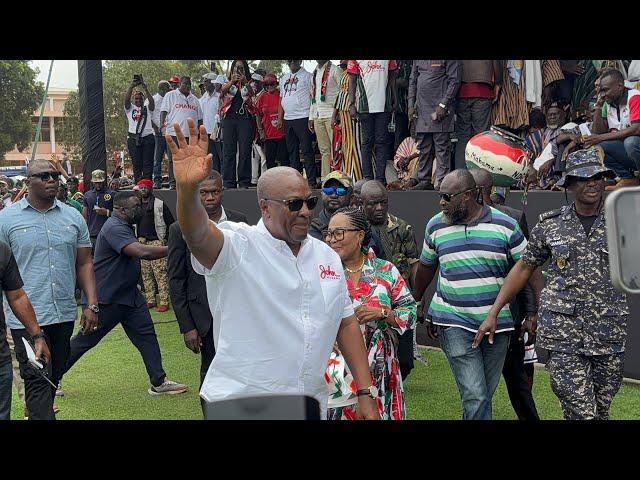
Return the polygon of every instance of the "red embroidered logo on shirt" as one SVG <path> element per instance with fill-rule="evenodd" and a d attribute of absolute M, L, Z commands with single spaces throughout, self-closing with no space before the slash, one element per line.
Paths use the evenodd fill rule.
<path fill-rule="evenodd" d="M 384 70 L 384 68 L 382 64 L 374 61 L 368 61 L 366 67 L 363 72 L 364 75 L 370 74 L 371 72 L 376 71 L 380 71 Z"/>
<path fill-rule="evenodd" d="M 323 279 L 329 278 L 330 279 L 335 279 L 339 280 L 340 279 L 340 275 L 339 275 L 333 270 L 332 269 L 330 265 L 327 266 L 319 265 L 320 274 L 320 278 Z"/>

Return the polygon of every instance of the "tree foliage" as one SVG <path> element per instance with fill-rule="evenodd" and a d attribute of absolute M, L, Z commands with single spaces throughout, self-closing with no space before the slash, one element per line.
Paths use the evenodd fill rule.
<path fill-rule="evenodd" d="M 34 111 L 41 105 L 44 88 L 41 82 L 36 81 L 38 71 L 31 68 L 27 60 L 0 60 L 0 105 L 2 105 L 2 111 L 0 115 L 0 162 L 4 163 L 4 155 L 16 146 L 21 150 L 29 146 L 32 141 L 35 130 L 31 120 Z"/>

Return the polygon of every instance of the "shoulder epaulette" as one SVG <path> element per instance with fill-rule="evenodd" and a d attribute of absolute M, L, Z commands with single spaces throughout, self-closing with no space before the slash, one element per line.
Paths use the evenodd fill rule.
<path fill-rule="evenodd" d="M 559 216 L 562 212 L 562 208 L 558 208 L 558 209 L 553 210 L 540 214 L 539 219 L 541 222 L 547 219 L 552 218 Z"/>

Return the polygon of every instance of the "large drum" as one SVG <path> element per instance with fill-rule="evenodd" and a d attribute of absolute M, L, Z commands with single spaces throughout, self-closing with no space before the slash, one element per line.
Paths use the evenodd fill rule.
<path fill-rule="evenodd" d="M 531 154 L 523 139 L 502 129 L 492 126 L 489 131 L 482 132 L 471 138 L 467 144 L 465 151 L 465 159 L 467 168 L 482 168 L 488 170 L 493 176 L 494 186 L 510 187 L 517 183 L 525 176 L 529 167 Z"/>

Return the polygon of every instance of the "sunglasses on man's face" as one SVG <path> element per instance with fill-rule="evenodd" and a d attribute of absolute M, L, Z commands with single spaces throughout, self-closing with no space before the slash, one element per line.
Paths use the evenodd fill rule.
<path fill-rule="evenodd" d="M 269 201 L 279 202 L 285 204 L 291 212 L 296 212 L 301 210 L 304 203 L 310 211 L 314 210 L 318 202 L 318 196 L 312 196 L 306 199 L 288 199 L 290 200 L 264 198 L 264 200 Z"/>
<path fill-rule="evenodd" d="M 57 180 L 59 179 L 59 173 L 57 172 L 45 172 L 41 173 L 38 173 L 29 175 L 32 177 L 37 177 L 41 179 L 43 181 L 49 181 L 50 179 Z"/>
<path fill-rule="evenodd" d="M 475 188 L 471 188 L 473 189 L 469 189 L 456 193 L 452 194 L 444 193 L 440 193 L 440 198 L 446 202 L 449 203 L 455 197 L 464 193 L 466 193 L 475 190 Z"/>
<path fill-rule="evenodd" d="M 322 190 L 324 194 L 328 195 L 332 195 L 336 194 L 339 196 L 344 196 L 348 194 L 348 189 L 347 189 L 343 187 L 323 187 Z"/>

